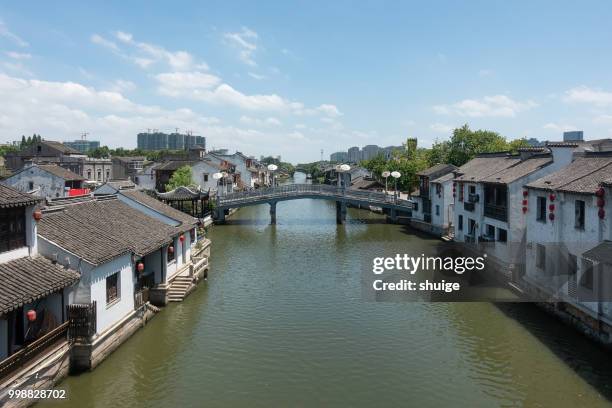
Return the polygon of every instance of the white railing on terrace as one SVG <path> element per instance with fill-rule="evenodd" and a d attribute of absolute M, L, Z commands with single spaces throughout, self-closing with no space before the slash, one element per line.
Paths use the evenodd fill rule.
<path fill-rule="evenodd" d="M 332 198 L 351 199 L 364 202 L 373 205 L 393 205 L 412 208 L 412 202 L 407 200 L 400 199 L 384 193 L 341 188 L 342 187 L 318 184 L 287 184 L 279 186 L 246 191 L 228 193 L 218 197 L 218 203 L 222 206 L 228 206 L 234 204 L 238 205 L 244 203 L 269 200 L 277 198 L 296 197 L 318 195 Z"/>

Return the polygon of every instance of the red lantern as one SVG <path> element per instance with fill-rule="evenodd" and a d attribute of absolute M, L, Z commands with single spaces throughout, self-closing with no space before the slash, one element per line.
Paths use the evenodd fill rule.
<path fill-rule="evenodd" d="M 143 272 L 144 270 L 144 264 L 143 262 L 139 262 L 137 265 L 137 268 L 138 272 Z"/>
<path fill-rule="evenodd" d="M 40 221 L 42 217 L 42 211 L 40 210 L 35 210 L 33 213 L 33 217 L 35 221 Z"/>
<path fill-rule="evenodd" d="M 524 206 L 523 208 L 522 206 L 522 212 L 525 213 L 528 211 L 528 207 Z"/>
<path fill-rule="evenodd" d="M 185 238 L 184 235 L 181 235 L 179 238 L 179 240 L 181 243 L 184 242 Z"/>
<path fill-rule="evenodd" d="M 174 248 L 173 246 L 169 246 L 168 248 L 168 252 L 171 254 L 175 253 L 174 252 Z"/>
<path fill-rule="evenodd" d="M 602 208 L 600 208 L 598 212 L 598 215 L 600 219 L 604 219 L 605 217 L 605 210 Z"/>
<path fill-rule="evenodd" d="M 602 198 L 598 198 L 597 202 L 597 206 L 600 207 L 604 207 L 605 203 L 605 200 Z"/>
<path fill-rule="evenodd" d="M 522 200 L 522 204 L 523 206 L 527 206 L 528 202 L 527 200 Z"/>
<path fill-rule="evenodd" d="M 28 310 L 26 314 L 27 316 L 28 321 L 33 322 L 36 320 L 36 311 L 31 309 L 32 310 Z"/>
<path fill-rule="evenodd" d="M 597 189 L 595 193 L 597 197 L 603 197 L 605 193 L 605 191 L 603 187 L 601 187 Z"/>
<path fill-rule="evenodd" d="M 556 195 L 551 193 L 549 196 L 550 201 L 555 201 L 556 197 Z"/>
<path fill-rule="evenodd" d="M 550 204 L 549 207 L 549 209 L 552 213 L 555 209 L 555 205 L 554 204 Z"/>
<path fill-rule="evenodd" d="M 554 221 L 555 217 L 555 214 L 554 213 L 550 213 L 549 216 L 549 220 Z"/>
<path fill-rule="evenodd" d="M 528 192 L 529 191 L 525 190 L 523 192 L 523 197 L 527 197 L 528 196 Z"/>

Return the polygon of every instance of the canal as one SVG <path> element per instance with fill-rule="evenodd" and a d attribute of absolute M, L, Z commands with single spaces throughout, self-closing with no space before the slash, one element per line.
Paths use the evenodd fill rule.
<path fill-rule="evenodd" d="M 226 225 L 212 227 L 212 266 L 208 280 L 182 303 L 170 305 L 91 373 L 68 378 L 57 387 L 66 389 L 69 400 L 62 405 L 77 407 L 344 407 L 400 406 L 431 407 L 610 407 L 612 399 L 612 367 L 608 353 L 530 304 L 378 302 L 363 299 L 360 263 L 380 254 L 381 248 L 402 253 L 408 250 L 427 253 L 441 241 L 413 233 L 402 226 L 385 224 L 383 216 L 350 208 L 346 225 L 336 226 L 334 203 L 321 200 L 297 200 L 278 204 L 276 226 L 269 225 L 268 205 L 244 208 L 231 217 Z M 38 406 L 57 406 L 51 401 Z"/>

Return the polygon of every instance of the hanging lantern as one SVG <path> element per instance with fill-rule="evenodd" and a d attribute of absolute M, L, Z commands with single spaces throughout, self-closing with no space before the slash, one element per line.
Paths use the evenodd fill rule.
<path fill-rule="evenodd" d="M 174 248 L 172 245 L 168 247 L 168 253 L 173 254 L 174 252 Z"/>
<path fill-rule="evenodd" d="M 551 193 L 549 196 L 550 201 L 555 201 L 556 197 L 556 195 Z"/>
<path fill-rule="evenodd" d="M 555 214 L 554 213 L 550 213 L 549 216 L 549 220 L 554 221 L 555 217 Z"/>
<path fill-rule="evenodd" d="M 139 262 L 137 265 L 137 271 L 141 273 L 144 271 L 144 264 L 143 262 Z"/>
<path fill-rule="evenodd" d="M 182 235 L 179 237 L 179 241 L 182 243 L 183 243 L 185 239 L 184 235 Z"/>
<path fill-rule="evenodd" d="M 550 204 L 549 207 L 549 209 L 552 213 L 555 209 L 555 205 L 554 204 Z"/>
<path fill-rule="evenodd" d="M 605 217 L 605 212 L 604 208 L 600 208 L 598 212 L 598 215 L 600 219 L 604 219 Z"/>
<path fill-rule="evenodd" d="M 528 190 L 523 190 L 523 197 L 527 197 L 528 195 Z"/>
<path fill-rule="evenodd" d="M 35 321 L 37 316 L 36 315 L 36 311 L 31 309 L 29 310 L 28 310 L 26 314 L 27 316 L 28 321 L 33 322 Z"/>
<path fill-rule="evenodd" d="M 40 221 L 42 218 L 42 211 L 40 210 L 35 210 L 33 213 L 33 217 L 35 221 Z"/>
<path fill-rule="evenodd" d="M 601 187 L 596 190 L 595 195 L 598 197 L 603 197 L 605 193 L 605 191 L 603 187 Z"/>
<path fill-rule="evenodd" d="M 528 202 L 527 200 L 522 200 L 522 204 L 523 206 L 527 206 Z"/>
<path fill-rule="evenodd" d="M 528 207 L 524 206 L 522 208 L 522 212 L 525 213 L 527 213 L 528 209 Z"/>
<path fill-rule="evenodd" d="M 603 208 L 605 204 L 605 200 L 602 198 L 598 198 L 597 201 L 597 206 L 601 208 L 602 206 Z"/>

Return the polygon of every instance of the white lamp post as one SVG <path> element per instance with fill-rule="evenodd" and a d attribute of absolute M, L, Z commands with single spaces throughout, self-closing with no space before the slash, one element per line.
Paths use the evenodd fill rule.
<path fill-rule="evenodd" d="M 385 194 L 389 193 L 388 192 L 388 182 L 387 184 L 388 178 L 391 174 L 389 171 L 383 171 L 381 176 L 385 178 Z"/>
<path fill-rule="evenodd" d="M 395 182 L 394 187 L 394 201 L 397 202 L 397 179 L 401 177 L 401 173 L 397 171 L 393 171 L 390 175 L 395 179 L 394 182 Z"/>
<path fill-rule="evenodd" d="M 221 195 L 220 194 L 219 183 L 220 185 L 220 179 L 224 178 L 223 177 L 223 173 L 219 172 L 215 173 L 212 175 L 213 179 L 217 180 L 217 196 Z"/>
<path fill-rule="evenodd" d="M 344 173 L 348 172 L 351 168 L 350 165 L 346 164 L 341 164 L 336 166 L 336 171 L 338 174 L 338 187 L 342 187 L 341 177 L 342 179 L 344 174 Z"/>
<path fill-rule="evenodd" d="M 274 187 L 274 173 L 278 168 L 278 166 L 274 164 L 269 164 L 267 167 L 270 172 L 272 173 L 272 177 L 271 186 Z"/>

